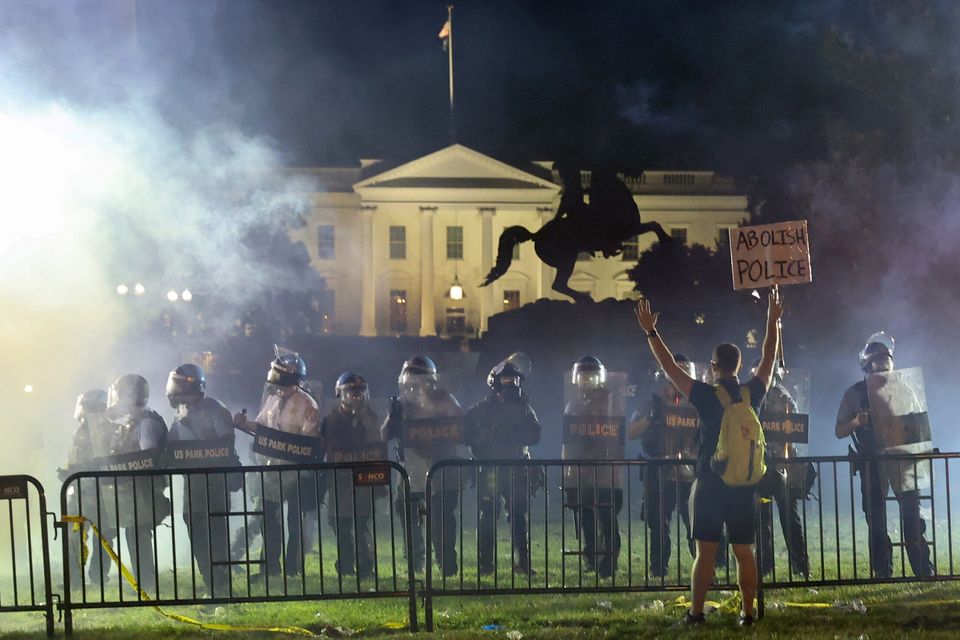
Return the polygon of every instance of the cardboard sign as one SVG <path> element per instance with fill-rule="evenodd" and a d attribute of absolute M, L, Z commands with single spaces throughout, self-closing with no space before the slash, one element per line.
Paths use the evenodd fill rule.
<path fill-rule="evenodd" d="M 665 404 L 663 408 L 664 418 L 664 428 L 669 431 L 673 432 L 677 432 L 684 435 L 694 436 L 699 423 L 699 414 L 695 407 L 691 405 L 679 405 Z"/>
<path fill-rule="evenodd" d="M 599 441 L 608 444 L 623 445 L 625 441 L 624 426 L 624 416 L 617 416 L 565 415 L 564 420 L 563 443 L 568 445 L 573 444 L 595 444 Z"/>
<path fill-rule="evenodd" d="M 343 463 L 377 461 L 388 460 L 388 452 L 386 443 L 380 442 L 359 442 L 351 446 L 350 444 L 342 444 L 335 448 L 328 448 L 326 452 L 326 463 Z"/>
<path fill-rule="evenodd" d="M 238 466 L 239 461 L 236 455 L 232 439 L 227 438 L 215 440 L 177 440 L 167 442 L 166 462 L 169 467 L 175 468 L 219 467 Z"/>
<path fill-rule="evenodd" d="M 790 414 L 782 413 L 764 413 L 761 420 L 766 442 L 801 443 L 808 443 L 809 416 L 805 414 L 794 413 Z"/>
<path fill-rule="evenodd" d="M 461 444 L 463 440 L 462 416 L 449 416 L 445 417 L 406 419 L 402 420 L 402 441 L 404 447 L 417 448 L 431 448 L 436 446 Z"/>
<path fill-rule="evenodd" d="M 27 499 L 28 493 L 28 484 L 25 478 L 0 478 L 0 499 Z"/>
<path fill-rule="evenodd" d="M 319 443 L 317 438 L 296 434 L 287 433 L 258 424 L 254 437 L 253 452 L 294 463 L 313 463 L 318 462 L 319 448 Z"/>
<path fill-rule="evenodd" d="M 354 486 L 366 487 L 373 486 L 386 486 L 390 484 L 391 472 L 390 465 L 368 465 L 354 469 L 353 474 Z"/>
<path fill-rule="evenodd" d="M 729 229 L 733 284 L 735 290 L 760 288 L 777 284 L 782 285 L 812 282 L 812 276 L 807 222 L 803 220 Z"/>
<path fill-rule="evenodd" d="M 158 449 L 149 449 L 151 450 L 138 451 L 106 457 L 100 458 L 94 461 L 95 469 L 102 471 L 135 471 L 154 470 L 161 467 L 160 462 L 162 458 L 162 450 Z"/>

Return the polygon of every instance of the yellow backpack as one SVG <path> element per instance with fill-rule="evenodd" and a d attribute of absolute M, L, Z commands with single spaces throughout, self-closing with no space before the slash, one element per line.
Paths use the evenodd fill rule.
<path fill-rule="evenodd" d="M 766 473 L 766 443 L 761 423 L 750 402 L 749 389 L 740 387 L 740 398 L 735 403 L 727 390 L 719 384 L 715 386 L 715 392 L 724 410 L 716 451 L 711 460 L 711 468 L 728 486 L 735 487 L 751 486 L 759 482 Z"/>

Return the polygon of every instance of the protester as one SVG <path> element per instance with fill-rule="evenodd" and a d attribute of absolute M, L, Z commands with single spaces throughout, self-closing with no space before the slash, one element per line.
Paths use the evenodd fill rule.
<path fill-rule="evenodd" d="M 740 625 L 752 625 L 757 583 L 757 568 L 752 548 L 755 537 L 755 486 L 728 486 L 718 473 L 726 471 L 712 464 L 720 447 L 726 447 L 726 440 L 721 441 L 721 426 L 734 415 L 742 419 L 744 404 L 748 403 L 762 444 L 762 433 L 756 413 L 771 382 L 775 358 L 779 347 L 779 322 L 784 308 L 775 286 L 769 294 L 766 329 L 761 360 L 756 375 L 743 385 L 736 376 L 741 366 L 741 354 L 735 344 L 723 343 L 714 348 L 711 364 L 717 384 L 713 387 L 693 379 L 675 360 L 656 329 L 659 314 L 652 312 L 649 300 L 641 299 L 636 306 L 637 321 L 645 333 L 652 353 L 668 379 L 699 411 L 697 475 L 690 497 L 693 535 L 697 549 L 692 571 L 692 603 L 681 624 L 696 625 L 704 622 L 704 602 L 713 577 L 716 552 L 725 528 L 737 560 L 738 583 L 742 597 Z M 752 468 L 756 447 L 751 446 L 750 463 Z"/>

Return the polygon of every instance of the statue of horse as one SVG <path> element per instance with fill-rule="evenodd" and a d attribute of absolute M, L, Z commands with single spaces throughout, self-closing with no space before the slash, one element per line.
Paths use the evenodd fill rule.
<path fill-rule="evenodd" d="M 584 202 L 579 169 L 559 167 L 564 190 L 556 216 L 534 233 L 519 225 L 505 228 L 499 239 L 496 262 L 480 286 L 487 286 L 506 273 L 511 263 L 514 246 L 532 239 L 539 259 L 557 270 L 552 289 L 579 302 L 592 301 L 588 294 L 572 289 L 568 283 L 574 269 L 578 254 L 582 252 L 594 253 L 600 250 L 606 258 L 621 253 L 623 241 L 635 236 L 653 232 L 662 243 L 674 242 L 658 222 L 643 223 L 632 195 L 624 183 L 612 173 L 594 171 L 591 179 L 590 204 Z"/>

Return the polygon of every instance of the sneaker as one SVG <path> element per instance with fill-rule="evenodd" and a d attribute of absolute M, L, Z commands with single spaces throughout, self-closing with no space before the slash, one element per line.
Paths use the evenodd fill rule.
<path fill-rule="evenodd" d="M 677 627 L 688 627 L 702 625 L 706 622 L 704 613 L 697 614 L 693 614 L 689 609 L 680 620 L 672 626 Z"/>
<path fill-rule="evenodd" d="M 738 625 L 742 627 L 748 627 L 753 626 L 754 622 L 754 618 L 752 615 L 748 615 L 741 613 L 738 621 Z"/>

